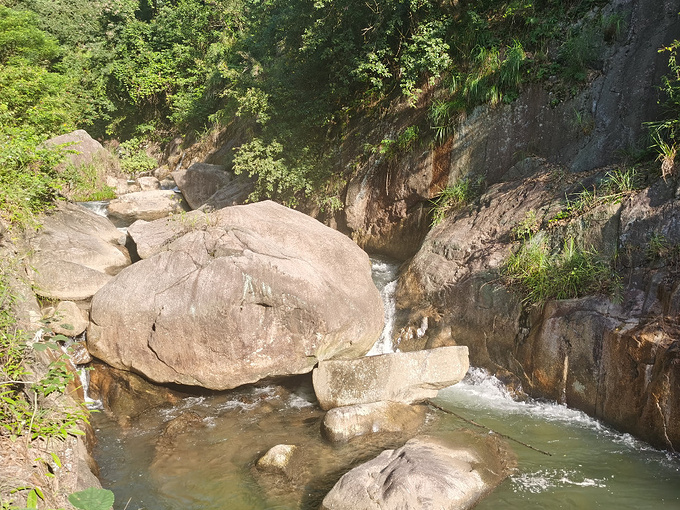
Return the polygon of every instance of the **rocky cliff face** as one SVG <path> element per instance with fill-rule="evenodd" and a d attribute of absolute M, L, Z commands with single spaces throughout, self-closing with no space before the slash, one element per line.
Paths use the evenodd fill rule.
<path fill-rule="evenodd" d="M 440 147 L 415 151 L 392 159 L 379 155 L 373 155 L 360 164 L 349 184 L 346 199 L 346 223 L 353 238 L 366 249 L 404 259 L 414 255 L 429 225 L 426 215 L 430 200 L 443 188 L 454 183 L 467 173 L 482 176 L 489 185 L 499 182 L 514 164 L 530 155 L 541 157 L 574 171 L 585 171 L 611 164 L 624 152 L 639 145 L 643 129 L 642 123 L 657 118 L 659 113 L 657 89 L 661 76 L 667 72 L 665 57 L 656 50 L 670 43 L 680 31 L 677 3 L 670 1 L 616 0 L 605 9 L 604 14 L 616 12 L 628 17 L 627 29 L 618 41 L 604 47 L 598 70 L 591 72 L 587 85 L 569 99 L 563 100 L 551 91 L 551 81 L 527 86 L 514 103 L 493 107 L 478 107 L 459 122 L 453 135 Z M 393 122 L 384 121 L 372 130 L 383 130 L 376 138 L 388 137 L 407 117 L 410 124 L 428 124 L 421 109 L 396 112 Z M 351 136 L 344 152 L 355 151 Z"/>
<path fill-rule="evenodd" d="M 556 174 L 547 166 L 532 177 L 492 185 L 478 202 L 458 212 L 429 233 L 417 255 L 402 269 L 396 302 L 405 318 L 395 341 L 402 350 L 466 344 L 470 350 L 471 365 L 484 367 L 521 385 L 531 395 L 557 400 L 637 435 L 658 446 L 676 450 L 680 445 L 680 424 L 674 417 L 679 411 L 677 381 L 680 365 L 677 317 L 680 282 L 675 251 L 680 245 L 680 220 L 676 186 L 661 180 L 620 200 L 599 205 L 570 219 L 556 221 L 570 191 L 597 178 L 597 174 Z M 501 268 L 512 252 L 518 249 L 517 226 L 522 225 L 529 211 L 549 244 L 556 250 L 568 238 L 607 258 L 615 255 L 623 286 L 616 299 L 600 296 L 551 301 L 544 305 L 525 302 L 522 295 L 506 285 Z"/>

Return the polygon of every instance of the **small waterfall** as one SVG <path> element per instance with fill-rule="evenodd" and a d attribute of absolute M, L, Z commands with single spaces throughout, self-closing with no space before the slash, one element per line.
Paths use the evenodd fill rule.
<path fill-rule="evenodd" d="M 394 346 L 392 342 L 392 337 L 396 312 L 396 301 L 395 296 L 397 284 L 397 275 L 400 264 L 376 257 L 371 258 L 372 266 L 372 274 L 373 280 L 381 295 L 383 302 L 385 318 L 385 325 L 382 334 L 378 340 L 366 355 L 370 356 L 394 352 Z"/>
<path fill-rule="evenodd" d="M 88 209 L 101 216 L 108 217 L 108 201 L 89 201 L 87 202 L 78 202 L 78 204 Z"/>

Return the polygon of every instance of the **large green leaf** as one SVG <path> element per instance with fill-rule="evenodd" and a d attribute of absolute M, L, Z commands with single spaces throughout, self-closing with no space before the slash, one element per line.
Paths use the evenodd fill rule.
<path fill-rule="evenodd" d="M 68 499 L 71 504 L 77 508 L 84 510 L 107 510 L 111 508 L 114 502 L 114 495 L 112 491 L 104 489 L 94 488 L 89 488 L 82 491 L 76 492 L 69 495 Z"/>

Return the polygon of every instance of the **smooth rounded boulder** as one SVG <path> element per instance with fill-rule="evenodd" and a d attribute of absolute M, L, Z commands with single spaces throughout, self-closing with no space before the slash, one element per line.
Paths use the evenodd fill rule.
<path fill-rule="evenodd" d="M 424 436 L 409 440 L 402 448 L 384 451 L 374 459 L 358 466 L 344 475 L 323 500 L 321 510 L 397 510 L 408 509 L 431 510 L 464 510 L 472 507 L 508 474 L 508 465 L 502 457 L 498 456 L 499 448 L 492 444 L 485 445 L 480 442 L 473 446 L 458 446 L 440 438 Z M 488 444 L 495 439 L 488 438 Z"/>
<path fill-rule="evenodd" d="M 321 360 L 337 357 L 353 358 L 365 354 L 378 338 L 383 326 L 382 300 L 371 278 L 371 266 L 367 255 L 349 238 L 305 215 L 271 201 L 221 209 L 185 232 L 186 225 L 178 224 L 178 238 L 170 237 L 155 254 L 125 269 L 93 297 L 88 347 L 94 356 L 115 367 L 137 372 L 158 383 L 174 383 L 223 390 L 272 376 L 307 373 Z"/>
<path fill-rule="evenodd" d="M 109 220 L 77 204 L 60 203 L 54 213 L 44 216 L 41 229 L 27 236 L 29 255 L 29 275 L 32 281 L 36 294 L 49 299 L 78 301 L 88 299 L 118 272 L 131 262 L 122 244 L 124 237 Z"/>

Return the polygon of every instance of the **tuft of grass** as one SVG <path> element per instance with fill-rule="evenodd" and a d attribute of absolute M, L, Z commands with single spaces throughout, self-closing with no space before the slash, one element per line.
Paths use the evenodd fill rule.
<path fill-rule="evenodd" d="M 500 271 L 507 285 L 519 289 L 524 296 L 523 303 L 543 305 L 549 300 L 576 298 L 594 294 L 604 294 L 619 299 L 621 288 L 621 279 L 612 268 L 610 264 L 595 253 L 578 247 L 572 237 L 566 240 L 561 251 L 552 253 L 544 236 L 536 235 L 526 240 L 517 252 L 512 255 Z"/>
<path fill-rule="evenodd" d="M 465 177 L 453 185 L 445 188 L 431 201 L 432 206 L 431 213 L 431 227 L 438 225 L 447 215 L 469 203 L 480 196 L 484 187 L 484 180 L 480 177 L 476 179 Z"/>
<path fill-rule="evenodd" d="M 625 197 L 637 190 L 640 186 L 640 179 L 635 167 L 627 167 L 623 168 L 618 168 L 608 171 L 600 183 L 591 189 L 584 188 L 570 197 L 566 196 L 566 207 L 548 221 L 553 222 L 571 218 L 581 215 L 597 206 L 609 203 L 618 203 Z"/>

